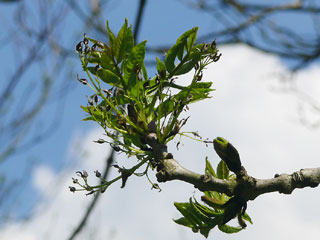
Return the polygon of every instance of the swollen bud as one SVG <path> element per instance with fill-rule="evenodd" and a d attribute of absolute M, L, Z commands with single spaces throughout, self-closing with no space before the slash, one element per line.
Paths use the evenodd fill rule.
<path fill-rule="evenodd" d="M 215 151 L 219 156 L 227 165 L 230 170 L 235 173 L 239 172 L 241 169 L 241 163 L 239 154 L 235 147 L 230 143 L 226 140 L 220 137 L 214 139 L 213 143 Z"/>

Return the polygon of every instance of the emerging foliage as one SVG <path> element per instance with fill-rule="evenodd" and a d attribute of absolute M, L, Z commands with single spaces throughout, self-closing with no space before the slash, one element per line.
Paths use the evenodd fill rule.
<path fill-rule="evenodd" d="M 76 45 L 76 49 L 79 54 L 83 70 L 87 75 L 89 80 L 77 77 L 81 83 L 90 87 L 93 91 L 86 106 L 81 106 L 88 116 L 83 121 L 95 121 L 104 129 L 107 139 L 98 139 L 97 143 L 109 143 L 114 150 L 128 155 L 137 157 L 138 163 L 129 169 L 115 165 L 121 175 L 110 181 L 102 180 L 99 171 L 95 172 L 96 177 L 101 178 L 101 184 L 96 186 L 89 185 L 87 179 L 88 175 L 87 171 L 77 172 L 83 183 L 77 179 L 73 179 L 74 183 L 81 188 L 70 187 L 71 192 L 83 190 L 87 191 L 91 194 L 99 191 L 103 192 L 114 182 L 122 180 L 122 187 L 124 187 L 128 178 L 132 175 L 147 177 L 154 188 L 160 189 L 158 185 L 151 182 L 148 176 L 148 170 L 158 168 L 154 151 L 146 142 L 146 138 L 151 134 L 156 136 L 157 144 L 164 146 L 177 135 L 186 136 L 181 130 L 189 118 L 182 120 L 180 116 L 183 111 L 188 109 L 187 105 L 210 97 L 212 82 L 202 82 L 203 71 L 210 63 L 218 61 L 221 55 L 217 50 L 215 40 L 210 44 L 195 44 L 198 28 L 192 28 L 181 35 L 173 46 L 167 52 L 164 61 L 157 57 L 157 74 L 153 77 L 149 78 L 144 62 L 146 41 L 136 44 L 133 39 L 132 28 L 126 20 L 117 35 L 112 32 L 107 21 L 108 44 L 95 40 L 84 35 L 84 39 Z M 201 204 L 191 197 L 188 203 L 175 203 L 175 207 L 180 211 L 183 217 L 174 221 L 207 237 L 211 229 L 216 226 L 222 231 L 228 233 L 238 232 L 245 227 L 244 220 L 251 222 L 249 217 L 243 210 L 243 204 L 239 204 L 236 198 L 225 194 L 211 191 L 205 191 L 202 200 L 206 205 Z M 216 178 L 231 180 L 235 180 L 236 176 L 229 174 L 229 165 L 238 171 L 241 165 L 240 159 L 234 157 L 234 149 L 225 142 L 215 139 L 215 148 L 219 154 L 227 157 L 221 161 L 215 171 L 207 159 L 205 173 Z M 193 71 L 193 75 L 189 83 L 180 83 L 177 76 Z M 241 227 L 232 227 L 225 224 L 237 215 Z M 147 167 L 141 174 L 135 171 L 144 165 Z M 196 132 L 192 132 L 193 136 L 198 136 Z M 229 153 L 223 153 L 227 149 Z"/>

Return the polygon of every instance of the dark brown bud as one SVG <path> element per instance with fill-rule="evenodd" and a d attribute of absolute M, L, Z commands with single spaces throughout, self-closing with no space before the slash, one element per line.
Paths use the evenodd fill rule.
<path fill-rule="evenodd" d="M 211 48 L 214 49 L 216 48 L 216 40 L 215 38 L 211 44 Z"/>
<path fill-rule="evenodd" d="M 204 44 L 201 50 L 201 52 L 205 53 L 206 52 L 208 51 L 208 45 L 206 44 Z"/>
<path fill-rule="evenodd" d="M 82 46 L 83 42 L 81 40 L 76 46 L 76 51 L 78 52 L 82 52 Z"/>
<path fill-rule="evenodd" d="M 106 142 L 104 139 L 99 139 L 93 142 L 97 143 L 102 144 Z"/>
<path fill-rule="evenodd" d="M 77 184 L 78 183 L 78 179 L 74 178 L 72 178 L 74 184 Z"/>
<path fill-rule="evenodd" d="M 92 105 L 93 107 L 94 103 L 92 98 L 88 98 L 88 103 L 91 107 Z"/>
<path fill-rule="evenodd" d="M 96 176 L 96 177 L 100 178 L 101 177 L 101 173 L 97 170 L 95 171 L 94 172 Z"/>
<path fill-rule="evenodd" d="M 91 50 L 91 49 L 87 44 L 85 47 L 85 53 L 89 53 Z"/>
<path fill-rule="evenodd" d="M 72 192 L 75 192 L 76 190 L 76 188 L 71 186 L 69 186 L 69 190 Z"/>
<path fill-rule="evenodd" d="M 99 100 L 98 95 L 94 95 L 93 98 L 94 102 L 97 103 L 98 103 Z"/>
<path fill-rule="evenodd" d="M 119 152 L 121 149 L 119 146 L 115 145 L 112 144 L 111 147 L 115 150 L 113 151 Z"/>
<path fill-rule="evenodd" d="M 77 73 L 77 80 L 83 84 L 84 85 L 85 85 L 89 82 L 85 79 L 83 78 L 80 79 Z"/>
<path fill-rule="evenodd" d="M 86 178 L 88 177 L 88 174 L 86 170 L 83 170 L 83 177 Z"/>
<path fill-rule="evenodd" d="M 83 42 L 86 46 L 88 43 L 88 38 L 86 38 L 86 33 L 84 33 L 83 37 L 84 36 Z"/>

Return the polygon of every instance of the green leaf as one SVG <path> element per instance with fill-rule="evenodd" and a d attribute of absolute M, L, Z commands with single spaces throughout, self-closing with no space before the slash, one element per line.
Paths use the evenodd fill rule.
<path fill-rule="evenodd" d="M 107 28 L 109 41 L 109 45 L 111 49 L 112 54 L 115 58 L 117 56 L 115 55 L 119 52 L 118 45 L 116 43 L 116 38 L 114 34 L 111 30 L 109 26 L 109 22 L 107 20 Z"/>
<path fill-rule="evenodd" d="M 118 63 L 122 61 L 125 57 L 127 55 L 130 53 L 134 45 L 134 41 L 132 33 L 132 29 L 131 25 L 128 29 L 128 21 L 126 18 L 124 24 L 120 30 L 117 36 L 116 42 L 118 47 L 118 51 L 116 55 L 116 59 Z"/>
<path fill-rule="evenodd" d="M 191 228 L 195 227 L 194 226 L 191 222 L 190 224 L 190 221 L 184 217 L 180 218 L 175 220 L 175 219 L 172 220 L 178 224 Z"/>
<path fill-rule="evenodd" d="M 166 74 L 166 67 L 164 63 L 158 58 L 156 56 L 157 66 L 157 71 L 159 75 L 163 78 L 165 78 Z"/>
<path fill-rule="evenodd" d="M 201 204 L 196 205 L 197 204 L 193 203 L 192 199 L 190 198 L 189 202 L 192 210 L 193 210 L 193 212 L 197 217 L 199 219 L 206 224 L 210 223 L 212 219 L 208 216 L 208 214 L 207 216 L 205 211 L 202 211 L 202 208 L 200 206 L 198 208 L 198 205 L 200 205 Z"/>
<path fill-rule="evenodd" d="M 195 58 L 190 60 L 186 62 L 182 65 L 179 66 L 174 73 L 175 77 L 176 76 L 180 75 L 185 74 L 192 70 L 197 62 L 200 60 L 200 56 L 199 58 Z"/>
<path fill-rule="evenodd" d="M 205 196 L 207 195 L 201 197 L 201 200 L 211 207 L 215 209 L 223 209 L 225 202 L 226 201 L 224 201 L 219 198 L 213 198 L 209 196 Z"/>
<path fill-rule="evenodd" d="M 208 159 L 208 157 L 206 157 L 206 162 L 205 173 L 207 173 L 214 177 L 216 177 L 216 174 L 213 168 Z"/>
<path fill-rule="evenodd" d="M 168 51 L 166 55 L 165 61 L 165 65 L 168 72 L 171 73 L 174 71 L 175 67 L 175 60 L 179 52 L 183 51 L 184 47 L 184 43 L 183 42 L 179 42 L 179 43 L 174 44 Z"/>
<path fill-rule="evenodd" d="M 143 82 L 139 80 L 138 79 L 138 71 L 141 71 L 144 64 L 145 50 L 145 46 L 147 41 L 144 41 L 138 44 L 139 45 L 134 46 L 126 62 L 125 61 L 124 74 L 124 79 L 125 85 L 124 87 L 126 91 L 129 91 L 132 96 L 136 99 L 139 97 L 142 90 Z"/>
<path fill-rule="evenodd" d="M 169 73 L 173 73 L 173 72 L 175 69 L 175 59 L 177 58 L 181 61 L 183 57 L 184 49 L 186 47 L 188 38 L 191 34 L 196 33 L 198 28 L 194 28 L 190 30 L 189 30 L 184 33 L 178 38 L 176 42 L 168 51 L 166 55 L 165 61 L 165 65 Z M 191 42 L 193 41 L 192 39 Z"/>
<path fill-rule="evenodd" d="M 218 225 L 219 230 L 225 233 L 229 234 L 236 233 L 242 230 L 242 228 L 240 227 L 235 227 L 227 225 Z"/>
<path fill-rule="evenodd" d="M 243 218 L 241 219 L 245 219 L 244 220 L 249 222 L 249 223 L 253 224 L 253 223 L 250 217 L 247 213 L 244 213 L 241 217 Z"/>
<path fill-rule="evenodd" d="M 220 211 L 217 211 L 213 209 L 203 205 L 199 203 L 195 200 L 194 204 L 198 209 L 198 210 L 202 212 L 202 214 L 206 215 L 207 217 L 214 218 L 218 216 L 220 216 L 224 213 L 223 212 L 219 210 Z"/>
<path fill-rule="evenodd" d="M 223 160 L 221 160 L 218 165 L 217 170 L 217 177 L 220 179 L 228 179 L 229 174 L 229 170 L 226 164 Z"/>
<path fill-rule="evenodd" d="M 200 219 L 196 217 L 191 208 L 190 203 L 179 203 L 175 202 L 174 205 L 181 214 L 194 226 L 197 226 L 202 224 Z"/>
<path fill-rule="evenodd" d="M 188 38 L 187 47 L 187 52 L 189 52 L 192 48 L 192 47 L 195 42 L 197 35 L 198 27 L 194 27 L 196 28 L 193 28 Z"/>
<path fill-rule="evenodd" d="M 122 88 L 122 86 L 120 78 L 115 74 L 109 70 L 107 70 L 102 68 L 97 71 L 97 74 L 101 80 L 110 85 Z"/>

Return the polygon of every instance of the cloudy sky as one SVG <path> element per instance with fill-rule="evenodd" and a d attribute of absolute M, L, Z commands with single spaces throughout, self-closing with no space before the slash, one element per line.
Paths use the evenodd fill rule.
<path fill-rule="evenodd" d="M 198 131 L 202 137 L 212 139 L 218 136 L 228 139 L 239 150 L 244 165 L 250 175 L 259 178 L 271 178 L 277 173 L 291 173 L 302 168 L 319 167 L 318 144 L 320 140 L 320 130 L 316 128 L 310 129 L 309 125 L 317 122 L 319 117 L 307 103 L 305 92 L 315 98 L 319 96 L 320 91 L 318 77 L 320 73 L 320 67 L 315 65 L 295 76 L 293 85 L 285 83 L 289 76 L 281 62 L 277 58 L 266 55 L 243 46 L 233 46 L 220 49 L 223 55 L 219 62 L 211 65 L 204 73 L 203 81 L 212 81 L 216 89 L 211 99 L 189 106 L 190 110 L 186 114 L 191 117 L 184 131 Z M 193 187 L 181 182 L 172 182 L 161 184 L 162 192 L 150 190 L 151 186 L 145 178 L 131 177 L 125 188 L 120 190 L 120 184 L 115 184 L 102 196 L 83 233 L 78 239 L 109 239 L 120 240 L 162 239 L 191 240 L 204 239 L 201 235 L 179 226 L 171 220 L 180 216 L 172 202 L 186 201 L 193 195 L 200 196 Z M 40 195 L 42 200 L 36 208 L 30 221 L 12 223 L 1 229 L 0 236 L 2 240 L 19 240 L 66 239 L 80 220 L 84 210 L 92 197 L 79 193 L 72 194 L 67 190 L 75 171 L 85 169 L 93 175 L 94 170 L 103 168 L 104 159 L 109 150 L 107 146 L 92 143 L 103 135 L 102 129 L 94 128 L 84 136 L 80 130 L 75 130 L 72 140 L 69 144 L 69 151 L 65 157 L 68 167 L 58 174 L 46 165 L 38 166 L 32 176 L 32 184 Z M 319 189 L 295 190 L 291 196 L 275 193 L 260 196 L 253 202 L 249 202 L 247 211 L 254 223 L 238 234 L 232 235 L 225 235 L 215 230 L 210 233 L 209 239 L 286 239 L 297 240 L 303 238 L 311 240 L 319 239 L 320 231 L 320 209 L 318 205 L 320 194 Z M 212 148 L 184 138 L 179 151 L 175 149 L 174 143 L 168 147 L 175 157 L 183 166 L 198 172 L 203 172 L 206 155 L 215 167 L 219 160 Z M 124 166 L 135 159 L 118 154 L 117 163 Z M 186 80 L 189 76 L 183 76 L 177 82 Z M 112 176 L 117 175 L 114 169 Z"/>

